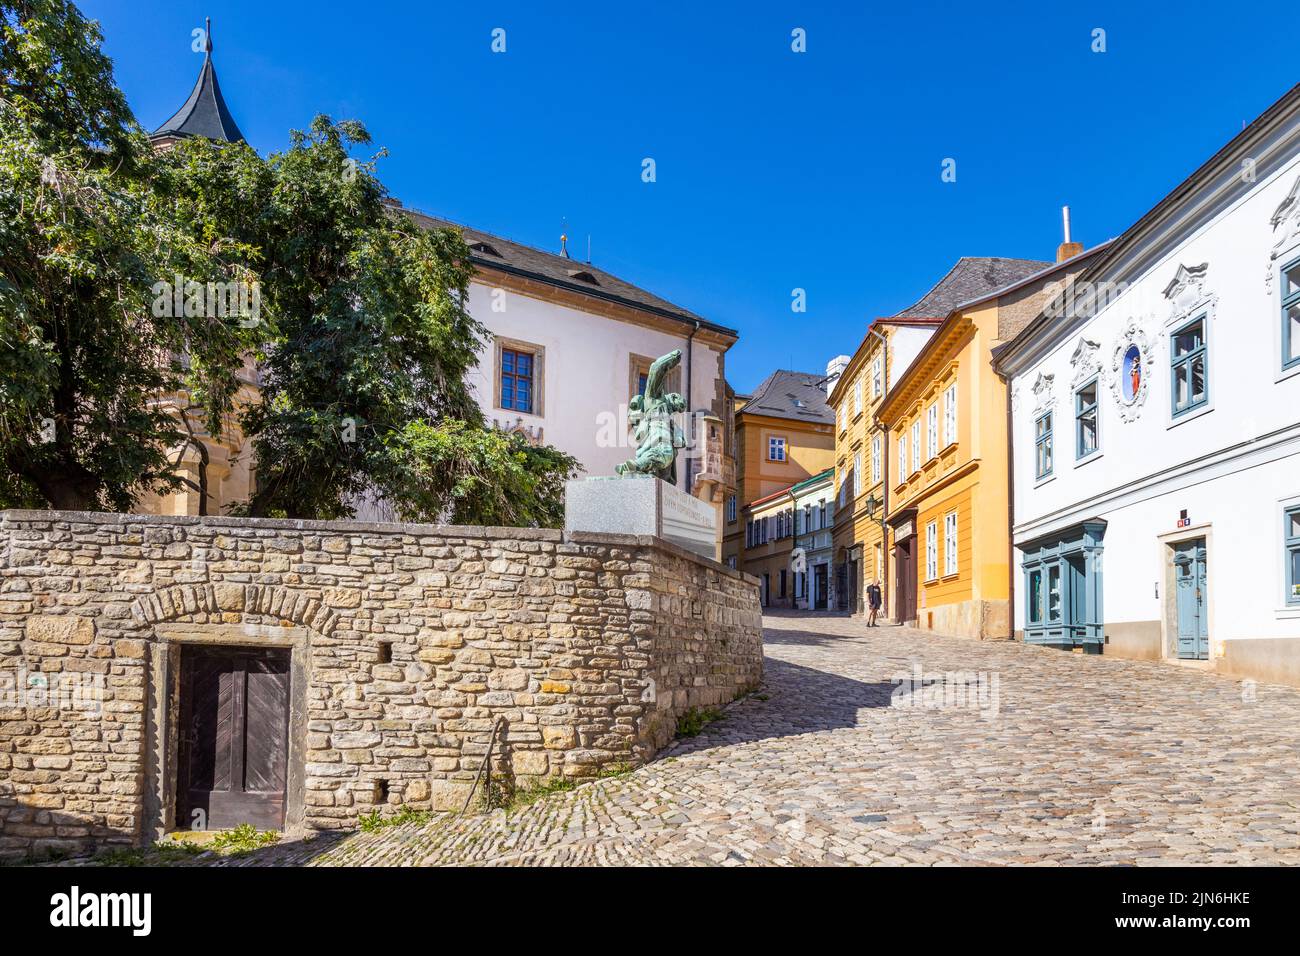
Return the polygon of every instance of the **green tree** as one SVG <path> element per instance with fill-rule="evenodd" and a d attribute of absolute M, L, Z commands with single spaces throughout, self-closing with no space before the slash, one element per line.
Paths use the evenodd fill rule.
<path fill-rule="evenodd" d="M 179 274 L 199 283 L 249 279 L 236 262 L 247 255 L 230 244 L 201 241 L 162 210 L 150 186 L 155 155 L 115 85 L 97 26 L 64 0 L 0 0 L 0 462 L 7 473 L 0 480 L 0 505 L 47 504 L 60 509 L 129 509 L 142 490 L 174 488 L 179 482 L 166 452 L 184 440 L 183 428 L 159 397 L 183 392 L 216 434 L 230 406 L 242 353 L 253 344 L 255 333 L 237 323 L 203 314 L 155 314 L 156 284 Z"/>
<path fill-rule="evenodd" d="M 359 163 L 349 153 L 371 143 L 363 124 L 319 116 L 307 131 L 294 131 L 288 150 L 269 157 L 259 171 L 253 158 L 204 141 L 185 141 L 168 153 L 168 196 L 195 227 L 211 218 L 229 225 L 256 254 L 246 265 L 262 276 L 263 303 L 275 330 L 260 361 L 262 400 L 244 415 L 244 430 L 256 448 L 258 487 L 247 509 L 252 515 L 323 519 L 351 517 L 362 497 L 379 497 L 404 519 L 552 526 L 562 522 L 563 482 L 577 471 L 574 459 L 552 448 L 533 448 L 521 438 L 490 430 L 466 382 L 486 332 L 464 307 L 472 270 L 469 251 L 457 230 L 424 230 L 385 203 L 385 190 L 374 174 L 378 155 Z"/>

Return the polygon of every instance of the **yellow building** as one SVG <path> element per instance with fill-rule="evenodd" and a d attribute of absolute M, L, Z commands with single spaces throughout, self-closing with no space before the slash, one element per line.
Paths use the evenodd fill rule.
<path fill-rule="evenodd" d="M 1079 271 L 1093 252 L 1068 257 L 1078 246 L 1062 246 L 1057 264 L 1019 259 L 960 259 L 945 282 L 967 290 L 964 300 L 954 304 L 935 332 L 887 394 L 876 415 L 887 431 L 893 467 L 889 469 L 887 519 L 893 538 L 892 587 L 896 619 L 947 634 L 1001 639 L 1010 636 L 1009 603 L 1010 548 L 1007 420 L 1009 408 L 1005 385 L 991 367 L 992 350 L 1022 329 L 1040 310 L 1048 296 L 1044 288 Z"/>
<path fill-rule="evenodd" d="M 746 564 L 746 526 L 749 506 L 832 466 L 835 450 L 832 413 L 826 402 L 825 377 L 817 374 L 779 370 L 768 376 L 734 414 L 736 473 L 736 493 L 728 498 L 725 509 L 723 562 L 760 575 Z M 779 577 L 780 568 L 770 561 L 763 566 Z"/>
<path fill-rule="evenodd" d="M 884 476 L 887 472 L 889 451 L 885 433 L 875 421 L 875 413 L 894 378 L 904 370 L 933 332 L 940 319 L 895 317 L 875 319 L 853 356 L 839 356 L 828 365 L 828 376 L 834 383 L 829 398 L 835 421 L 835 503 L 830 607 L 856 614 L 866 609 L 865 590 L 872 581 L 880 581 L 885 599 L 884 615 L 889 616 L 888 544 L 884 531 Z"/>

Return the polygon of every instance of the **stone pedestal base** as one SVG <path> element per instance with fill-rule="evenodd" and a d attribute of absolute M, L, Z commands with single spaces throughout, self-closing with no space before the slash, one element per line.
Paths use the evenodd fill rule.
<path fill-rule="evenodd" d="M 699 555 L 712 559 L 716 556 L 717 531 L 715 510 L 712 505 L 700 500 L 657 478 L 646 476 L 578 479 L 566 483 L 565 531 L 574 531 L 656 536 Z"/>

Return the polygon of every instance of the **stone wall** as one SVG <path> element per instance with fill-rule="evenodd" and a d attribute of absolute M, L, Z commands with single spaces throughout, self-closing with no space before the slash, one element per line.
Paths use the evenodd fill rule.
<path fill-rule="evenodd" d="M 523 784 L 548 776 L 587 777 L 615 763 L 644 761 L 671 738 L 683 710 L 729 702 L 762 679 L 761 621 L 755 580 L 653 538 L 540 530 L 13 511 L 0 513 L 0 856 L 84 851 L 96 845 L 148 843 L 173 825 L 179 656 L 187 646 L 206 643 L 289 648 L 292 658 L 286 828 L 346 828 L 381 802 L 424 809 L 460 809 L 481 764 L 494 725 L 501 721 L 493 772 Z"/>

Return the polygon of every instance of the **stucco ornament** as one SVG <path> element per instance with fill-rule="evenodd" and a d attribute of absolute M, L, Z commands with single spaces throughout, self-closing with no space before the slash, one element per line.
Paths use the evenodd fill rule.
<path fill-rule="evenodd" d="M 1217 297 L 1207 285 L 1208 262 L 1190 266 L 1179 264 L 1174 276 L 1162 292 L 1169 303 L 1169 314 L 1166 322 L 1167 326 L 1179 324 L 1202 312 L 1212 316 L 1217 305 Z"/>
<path fill-rule="evenodd" d="M 1120 335 L 1112 356 L 1110 382 L 1121 421 L 1129 422 L 1136 420 L 1140 415 L 1145 401 L 1154 364 L 1154 345 L 1143 330 L 1136 317 L 1130 317 Z"/>
<path fill-rule="evenodd" d="M 1044 373 L 1040 371 L 1032 387 L 1035 403 L 1034 408 L 1036 416 L 1054 407 L 1056 401 L 1054 390 L 1055 375 Z"/>
<path fill-rule="evenodd" d="M 1269 221 L 1273 232 L 1273 245 L 1271 249 L 1265 277 L 1265 289 L 1271 293 L 1275 274 L 1278 270 L 1277 260 L 1291 251 L 1300 241 L 1300 177 L 1298 177 L 1287 195 L 1274 212 Z"/>
<path fill-rule="evenodd" d="M 1100 344 L 1095 341 L 1081 337 L 1071 358 L 1072 373 L 1071 386 L 1078 386 L 1089 379 L 1100 371 L 1101 361 L 1099 356 Z"/>
<path fill-rule="evenodd" d="M 660 478 L 671 484 L 676 484 L 676 451 L 686 446 L 685 437 L 672 416 L 685 410 L 685 401 L 679 393 L 663 391 L 668 373 L 681 362 L 682 352 L 675 350 L 655 360 L 650 367 L 644 393 L 632 396 L 629 402 L 628 416 L 633 438 L 637 445 L 635 457 L 614 467 L 619 476 L 648 475 Z"/>

